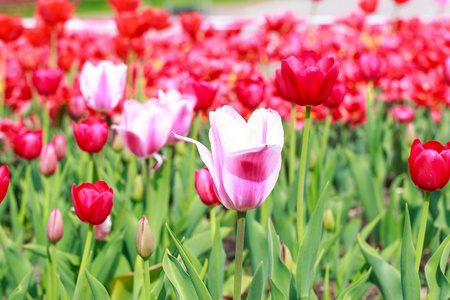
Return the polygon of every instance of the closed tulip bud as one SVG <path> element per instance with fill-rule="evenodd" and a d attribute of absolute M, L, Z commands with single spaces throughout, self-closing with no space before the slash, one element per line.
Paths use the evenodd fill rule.
<path fill-rule="evenodd" d="M 332 211 L 330 210 L 332 209 L 329 209 L 325 212 L 323 224 L 326 231 L 331 232 L 335 229 L 335 219 Z"/>
<path fill-rule="evenodd" d="M 54 145 L 50 143 L 50 144 L 45 145 L 42 150 L 40 156 L 39 167 L 39 171 L 45 176 L 49 176 L 54 174 L 56 170 L 58 162 L 58 159 Z"/>
<path fill-rule="evenodd" d="M 209 171 L 206 167 L 198 171 L 195 171 L 195 189 L 196 189 L 201 201 L 207 206 L 211 207 L 220 204 L 220 202 L 215 193 L 214 188 L 213 180 Z"/>
<path fill-rule="evenodd" d="M 283 262 L 286 266 L 290 272 L 292 272 L 294 263 L 293 260 L 291 253 L 289 249 L 284 243 L 285 242 L 281 241 L 281 250 L 280 257 Z"/>
<path fill-rule="evenodd" d="M 72 121 L 74 136 L 77 143 L 81 150 L 90 153 L 96 153 L 100 151 L 103 147 L 107 141 L 109 132 L 108 123 L 104 119 L 100 118 L 91 118 L 80 121 L 82 122 L 79 123 Z"/>
<path fill-rule="evenodd" d="M 308 166 L 311 171 L 316 165 L 317 163 L 317 155 L 315 151 L 311 151 L 309 154 L 309 162 Z"/>
<path fill-rule="evenodd" d="M 258 107 L 264 99 L 265 91 L 265 84 L 262 78 L 254 76 L 254 77 L 247 78 L 239 81 L 236 88 L 236 94 L 239 101 L 245 106 L 249 109 L 252 110 Z"/>
<path fill-rule="evenodd" d="M 71 98 L 67 107 L 69 115 L 73 118 L 77 119 L 82 117 L 86 114 L 87 110 L 87 106 L 85 100 L 80 96 L 76 96 Z"/>
<path fill-rule="evenodd" d="M 33 84 L 35 87 L 37 92 L 41 95 L 47 96 L 55 93 L 59 86 L 63 75 L 62 71 L 58 69 L 50 69 L 46 70 L 42 69 L 38 69 L 33 72 L 32 79 Z"/>
<path fill-rule="evenodd" d="M 58 160 L 61 160 L 65 158 L 66 154 L 66 140 L 64 134 L 58 134 L 53 137 L 51 143 L 54 145 L 56 153 Z"/>
<path fill-rule="evenodd" d="M 414 123 L 408 123 L 408 124 L 405 131 L 405 141 L 406 141 L 408 146 L 411 147 L 413 143 L 417 136 L 415 127 Z"/>
<path fill-rule="evenodd" d="M 108 216 L 104 222 L 98 225 L 96 225 L 94 226 L 95 232 L 95 238 L 99 241 L 104 241 L 105 239 L 109 234 L 110 233 L 112 224 L 110 215 Z"/>
<path fill-rule="evenodd" d="M 136 234 L 136 247 L 137 253 L 143 258 L 141 259 L 147 260 L 151 256 L 155 249 L 154 240 L 150 226 L 146 217 L 144 215 L 140 221 L 139 221 Z"/>
<path fill-rule="evenodd" d="M 121 152 L 124 148 L 124 144 L 122 138 L 121 139 L 120 135 L 115 135 L 112 142 L 111 147 L 115 152 Z"/>
<path fill-rule="evenodd" d="M 360 56 L 359 61 L 359 65 L 361 73 L 361 74 L 365 79 L 370 80 L 375 80 L 381 77 L 382 71 L 382 62 L 380 57 L 376 54 L 371 53 L 367 53 Z"/>
<path fill-rule="evenodd" d="M 142 177 L 139 173 L 135 178 L 133 191 L 132 198 L 137 201 L 141 200 L 143 196 L 144 192 L 144 185 Z"/>
<path fill-rule="evenodd" d="M 175 152 L 181 156 L 184 156 L 187 152 L 187 148 L 185 143 L 176 143 L 174 147 L 175 148 Z"/>
<path fill-rule="evenodd" d="M 197 100 L 194 109 L 196 111 L 206 111 L 212 104 L 219 88 L 219 85 L 211 82 L 201 80 L 203 81 L 197 81 L 192 83 L 192 87 L 194 91 Z"/>
<path fill-rule="evenodd" d="M 19 155 L 19 156 L 28 160 L 32 160 L 38 157 L 41 151 L 42 147 L 42 130 L 38 130 L 34 131 L 30 130 L 24 130 L 18 134 L 18 135 L 14 140 L 13 144 L 15 153 Z"/>
<path fill-rule="evenodd" d="M 64 225 L 61 213 L 60 213 L 59 209 L 54 209 L 51 213 L 48 220 L 47 229 L 47 237 L 50 242 L 55 243 L 59 241 L 62 237 L 64 232 Z"/>
<path fill-rule="evenodd" d="M 0 168 L 0 203 L 2 202 L 6 195 L 9 187 L 10 180 L 10 176 L 9 169 L 7 165 L 2 165 Z"/>
<path fill-rule="evenodd" d="M 131 160 L 133 154 L 128 148 L 124 148 L 122 152 L 124 162 L 127 163 L 129 163 Z"/>

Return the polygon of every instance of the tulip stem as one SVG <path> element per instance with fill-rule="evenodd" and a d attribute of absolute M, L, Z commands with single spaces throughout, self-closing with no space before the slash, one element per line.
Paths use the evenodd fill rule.
<path fill-rule="evenodd" d="M 149 264 L 149 260 L 145 258 L 144 263 L 144 288 L 145 286 L 144 293 L 145 299 L 151 299 L 151 280 Z"/>
<path fill-rule="evenodd" d="M 48 292 L 49 296 L 48 299 L 52 300 L 56 300 L 58 299 L 57 290 L 56 269 L 56 244 L 51 244 L 53 245 L 49 245 L 47 250 L 49 255 L 48 259 L 49 271 L 49 285 Z M 50 250 L 51 247 L 51 252 Z"/>
<path fill-rule="evenodd" d="M 43 143 L 44 145 L 48 143 L 49 139 L 49 116 L 49 100 L 47 96 L 44 100 L 44 104 L 43 119 Z"/>
<path fill-rule="evenodd" d="M 25 176 L 25 185 L 24 190 L 22 195 L 21 204 L 19 215 L 19 219 L 21 224 L 23 224 L 25 219 L 28 196 L 29 196 L 29 190 L 31 183 L 31 162 L 27 161 L 26 165 Z"/>
<path fill-rule="evenodd" d="M 214 240 L 216 228 L 216 218 L 215 207 L 217 206 L 212 206 L 210 209 L 210 225 L 211 229 L 212 243 Z"/>
<path fill-rule="evenodd" d="M 295 165 L 296 143 L 296 133 L 295 129 L 296 119 L 296 104 L 294 103 L 292 104 L 291 113 L 290 134 L 290 138 L 289 159 L 289 183 L 292 184 L 294 180 L 295 174 Z"/>
<path fill-rule="evenodd" d="M 145 201 L 146 199 L 145 208 L 146 216 L 150 217 L 151 213 L 151 195 L 152 189 L 151 170 L 151 158 L 147 158 L 144 162 L 143 171 L 145 174 L 145 180 L 146 184 L 145 197 L 146 195 Z"/>
<path fill-rule="evenodd" d="M 323 134 L 322 137 L 321 146 L 319 154 L 319 156 L 315 170 L 315 177 L 317 181 L 317 183 L 318 193 L 321 188 L 320 172 L 324 163 L 325 155 L 328 143 L 331 124 L 331 113 L 328 113 L 328 114 L 325 121 Z M 312 199 L 313 203 L 312 209 L 314 209 L 316 202 L 317 199 Z M 315 194 L 316 195 L 319 193 Z"/>
<path fill-rule="evenodd" d="M 422 215 L 421 220 L 418 237 L 417 243 L 416 264 L 416 270 L 419 271 L 422 254 L 426 228 L 428 213 L 430 197 L 430 192 L 426 191 L 425 190 L 424 197 L 424 201 Z"/>
<path fill-rule="evenodd" d="M 47 220 L 49 215 L 50 199 L 50 193 L 51 187 L 50 182 L 50 178 L 46 177 L 45 179 L 44 177 L 45 185 L 45 189 L 44 193 L 45 193 L 44 212 L 43 217 L 44 225 Z"/>
<path fill-rule="evenodd" d="M 94 177 L 94 161 L 93 154 L 89 154 L 89 160 L 88 171 L 88 175 L 87 182 L 92 183 L 93 183 Z"/>
<path fill-rule="evenodd" d="M 189 205 L 194 195 L 194 183 L 195 175 L 194 173 L 196 153 L 197 153 L 196 146 L 195 144 L 192 144 L 191 147 L 190 159 L 189 172 L 188 196 L 188 203 Z M 198 136 L 199 120 L 199 116 L 195 115 L 193 124 L 192 129 L 192 134 L 191 138 L 195 140 L 197 140 Z"/>
<path fill-rule="evenodd" d="M 297 205 L 297 224 L 298 242 L 300 246 L 303 236 L 303 209 L 304 191 L 305 183 L 306 167 L 308 147 L 308 141 L 310 125 L 310 117 L 311 107 L 306 105 L 306 111 L 304 127 L 302 143 L 299 180 L 298 186 Z"/>
<path fill-rule="evenodd" d="M 94 226 L 90 224 L 89 223 L 89 227 L 88 232 L 86 237 L 86 241 L 84 250 L 80 267 L 79 271 L 75 288 L 75 294 L 77 290 L 80 283 L 80 281 L 82 274 L 83 274 L 86 267 L 87 261 L 89 254 L 90 249 L 93 235 Z"/>
<path fill-rule="evenodd" d="M 237 211 L 237 234 L 236 239 L 235 262 L 235 268 L 234 289 L 233 300 L 241 300 L 241 291 L 242 275 L 243 253 L 244 239 L 245 231 L 245 227 L 246 211 L 240 212 L 242 211 Z"/>
<path fill-rule="evenodd" d="M 0 117 L 3 117 L 4 113 L 5 100 L 6 82 L 7 62 L 8 48 L 6 44 L 4 43 L 2 49 L 3 47 L 3 53 L 0 53 L 0 81 L 1 79 L 0 86 Z"/>

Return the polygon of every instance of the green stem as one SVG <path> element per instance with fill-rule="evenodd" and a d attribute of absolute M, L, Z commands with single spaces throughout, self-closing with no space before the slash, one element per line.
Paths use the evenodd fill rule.
<path fill-rule="evenodd" d="M 43 143 L 44 145 L 48 143 L 49 141 L 49 135 L 50 137 L 49 129 L 50 125 L 49 124 L 50 120 L 49 113 L 48 100 L 47 96 L 44 100 L 44 104 L 43 119 Z"/>
<path fill-rule="evenodd" d="M 151 299 L 151 290 L 150 286 L 151 284 L 151 280 L 149 266 L 149 260 L 147 259 L 145 260 L 144 261 L 144 285 L 145 289 L 144 291 L 145 299 Z"/>
<path fill-rule="evenodd" d="M 57 290 L 56 269 L 56 246 L 57 245 L 53 244 L 48 246 L 48 253 L 49 257 L 48 258 L 49 274 L 48 295 L 48 299 L 52 300 L 56 300 L 58 299 Z M 51 250 L 50 252 L 50 248 L 51 246 Z"/>
<path fill-rule="evenodd" d="M 419 271 L 420 264 L 422 256 L 423 246 L 425 236 L 427 220 L 429 206 L 430 196 L 430 192 L 425 191 L 423 208 L 421 220 L 418 237 L 417 243 L 416 266 L 416 270 Z"/>
<path fill-rule="evenodd" d="M 214 207 L 210 207 L 210 223 L 211 231 L 212 243 L 214 240 L 216 229 L 216 218 L 215 207 L 217 206 L 212 206 Z"/>
<path fill-rule="evenodd" d="M 21 201 L 21 203 L 19 215 L 19 219 L 21 224 L 24 224 L 25 217 L 26 213 L 26 209 L 28 200 L 29 190 L 31 183 L 31 162 L 27 161 L 26 165 L 25 176 L 25 185 Z"/>
<path fill-rule="evenodd" d="M 103 171 L 103 165 L 104 149 L 103 149 L 99 152 L 98 159 L 97 171 L 98 179 L 101 180 L 102 180 L 103 176 L 102 177 Z"/>
<path fill-rule="evenodd" d="M 297 207 L 297 226 L 298 242 L 300 246 L 303 236 L 303 207 L 304 191 L 305 183 L 306 167 L 308 147 L 308 141 L 310 125 L 310 117 L 311 107 L 307 105 L 306 110 L 305 121 L 303 135 L 301 155 L 300 168 L 299 180 L 298 184 Z"/>
<path fill-rule="evenodd" d="M 87 182 L 89 183 L 93 183 L 94 177 L 94 159 L 93 154 L 89 154 L 89 160 L 88 171 Z"/>
<path fill-rule="evenodd" d="M 188 205 L 189 205 L 194 195 L 194 181 L 195 175 L 194 177 L 195 160 L 197 151 L 196 146 L 197 145 L 193 144 L 191 146 L 190 160 L 189 167 L 189 173 L 188 194 Z M 197 140 L 198 136 L 199 120 L 199 116 L 197 114 L 194 118 L 194 120 L 192 128 L 192 133 L 191 138 L 195 140 Z"/>
<path fill-rule="evenodd" d="M 246 211 L 241 212 L 237 210 L 237 233 L 236 240 L 235 263 L 235 270 L 234 287 L 233 300 L 240 300 L 241 294 L 242 274 L 243 252 L 244 241 L 245 229 L 245 225 Z"/>
<path fill-rule="evenodd" d="M 146 201 L 145 206 L 146 216 L 149 217 L 151 216 L 151 196 L 152 188 L 151 173 L 150 169 L 151 159 L 149 158 L 145 160 L 144 167 L 144 172 L 146 175 L 145 179 L 146 185 Z"/>
<path fill-rule="evenodd" d="M 50 178 L 46 177 L 45 179 L 44 177 L 45 183 L 45 189 L 44 193 L 45 193 L 44 212 L 43 217 L 44 225 L 47 220 L 49 215 L 50 205 L 50 193 L 51 189 Z"/>
<path fill-rule="evenodd" d="M 80 280 L 82 275 L 83 274 L 86 267 L 87 261 L 89 254 L 91 244 L 93 235 L 94 226 L 89 224 L 89 227 L 86 239 L 85 247 L 84 250 L 80 267 L 79 271 L 75 288 L 75 290 L 76 292 L 79 284 L 80 284 Z"/>
<path fill-rule="evenodd" d="M 290 135 L 289 162 L 289 183 L 292 184 L 294 180 L 295 174 L 295 165 L 296 143 L 296 133 L 295 129 L 296 119 L 296 104 L 294 103 L 292 104 L 291 113 Z"/>

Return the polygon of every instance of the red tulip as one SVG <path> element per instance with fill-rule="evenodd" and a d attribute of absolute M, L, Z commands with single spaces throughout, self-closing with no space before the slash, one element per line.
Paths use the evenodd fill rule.
<path fill-rule="evenodd" d="M 182 13 L 179 15 L 179 19 L 183 29 L 193 40 L 197 39 L 197 35 L 200 30 L 203 20 L 202 16 L 199 13 L 195 12 L 188 12 L 186 13 Z"/>
<path fill-rule="evenodd" d="M 19 156 L 28 160 L 32 160 L 38 157 L 41 151 L 42 147 L 42 130 L 36 130 L 34 131 L 25 129 L 21 132 L 20 132 L 13 142 L 15 151 Z"/>
<path fill-rule="evenodd" d="M 298 59 L 292 56 L 283 59 L 281 67 L 281 73 L 284 84 L 290 100 L 295 103 L 302 106 L 317 106 L 325 102 L 331 93 L 335 82 L 339 72 L 339 62 L 335 62 L 333 56 L 326 56 L 322 57 L 313 51 L 306 51 L 301 54 Z"/>
<path fill-rule="evenodd" d="M 243 105 L 252 110 L 258 107 L 264 99 L 265 91 L 265 84 L 263 80 L 260 76 L 253 76 L 239 81 L 236 88 L 236 94 L 238 99 Z"/>
<path fill-rule="evenodd" d="M 72 14 L 76 7 L 76 5 L 67 0 L 38 0 L 37 6 L 37 10 L 39 14 L 45 22 L 50 25 L 54 25 L 64 22 L 68 20 L 72 17 Z"/>
<path fill-rule="evenodd" d="M 10 176 L 9 169 L 7 165 L 2 165 L 0 168 L 0 203 L 2 202 L 5 197 L 7 193 L 10 181 Z"/>
<path fill-rule="evenodd" d="M 171 26 L 171 15 L 166 10 L 162 9 L 153 9 L 153 13 L 152 28 L 153 28 L 157 30 L 163 30 Z"/>
<path fill-rule="evenodd" d="M 197 100 L 194 109 L 196 111 L 205 111 L 211 106 L 218 91 L 220 85 L 207 81 L 201 80 L 192 82 L 192 87 L 194 91 Z"/>
<path fill-rule="evenodd" d="M 394 107 L 389 110 L 389 114 L 393 117 L 393 119 L 400 123 L 410 123 L 414 121 L 416 113 L 415 109 L 410 106 L 406 105 L 399 105 Z"/>
<path fill-rule="evenodd" d="M 410 0 L 395 0 L 393 1 L 397 3 L 395 4 L 403 4 L 409 1 Z"/>
<path fill-rule="evenodd" d="M 111 212 L 113 205 L 113 190 L 103 181 L 99 181 L 94 184 L 88 183 L 84 183 L 77 187 L 74 183 L 72 187 L 72 199 L 76 215 L 78 216 L 81 221 L 93 225 L 99 225 L 105 221 Z"/>
<path fill-rule="evenodd" d="M 360 0 L 359 5 L 366 13 L 370 14 L 374 12 L 375 12 L 376 9 L 378 4 L 378 0 Z"/>
<path fill-rule="evenodd" d="M 370 80 L 375 80 L 380 78 L 382 74 L 382 61 L 380 57 L 376 54 L 368 53 L 367 54 L 363 54 L 359 59 L 359 65 L 361 73 L 361 74 L 365 79 Z"/>
<path fill-rule="evenodd" d="M 335 84 L 333 89 L 332 92 L 329 97 L 324 103 L 327 107 L 331 108 L 335 108 L 339 106 L 342 102 L 346 93 L 346 88 L 345 84 L 341 83 L 336 83 L 338 84 Z"/>
<path fill-rule="evenodd" d="M 448 182 L 450 178 L 450 142 L 444 146 L 440 143 L 436 141 L 430 141 L 424 144 L 423 145 L 419 139 L 415 139 L 412 145 L 410 156 L 408 160 L 409 164 L 409 169 L 412 181 L 417 186 L 422 190 L 432 192 L 443 188 Z"/>
<path fill-rule="evenodd" d="M 90 153 L 96 153 L 100 151 L 103 147 L 107 141 L 108 137 L 109 130 L 108 123 L 104 119 L 100 118 L 91 118 L 83 120 L 79 123 L 72 121 L 74 136 L 77 143 L 81 150 Z"/>
<path fill-rule="evenodd" d="M 214 185 L 212 177 L 207 167 L 203 168 L 203 169 L 195 171 L 195 188 L 199 196 L 201 201 L 207 206 L 214 206 L 220 204 L 220 202 L 214 190 Z"/>
<path fill-rule="evenodd" d="M 40 95 L 48 96 L 55 93 L 59 86 L 63 75 L 62 71 L 58 69 L 40 69 L 34 71 L 32 78 L 33 84 Z"/>
<path fill-rule="evenodd" d="M 287 90 L 286 86 L 282 78 L 281 69 L 281 68 L 275 70 L 275 86 L 278 93 L 283 99 L 288 100 L 289 100 L 289 94 Z"/>
<path fill-rule="evenodd" d="M 56 153 L 58 160 L 61 160 L 65 158 L 66 154 L 66 140 L 64 134 L 58 134 L 53 137 L 51 143 L 54 145 Z"/>
<path fill-rule="evenodd" d="M 137 11 L 135 10 L 139 7 L 141 0 L 108 0 L 109 4 L 113 7 L 116 12 L 133 11 Z"/>
<path fill-rule="evenodd" d="M 7 42 L 15 40 L 21 36 L 23 30 L 22 21 L 21 17 L 15 16 L 10 16 L 6 14 L 0 13 L 0 38 L 3 42 Z"/>
<path fill-rule="evenodd" d="M 58 162 L 58 158 L 56 152 L 55 146 L 51 143 L 44 146 L 40 154 L 39 171 L 45 176 L 49 176 L 54 174 L 56 170 Z"/>
<path fill-rule="evenodd" d="M 443 74 L 444 74 L 444 78 L 448 86 L 449 85 L 450 87 L 450 57 L 449 57 L 444 61 Z"/>

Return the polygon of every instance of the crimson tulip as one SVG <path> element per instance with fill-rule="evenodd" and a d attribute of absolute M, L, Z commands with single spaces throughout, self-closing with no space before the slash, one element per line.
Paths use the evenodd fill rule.
<path fill-rule="evenodd" d="M 382 73 L 382 61 L 380 57 L 376 54 L 371 53 L 367 53 L 360 56 L 359 61 L 359 65 L 361 73 L 364 78 L 368 80 L 375 80 L 381 77 Z"/>
<path fill-rule="evenodd" d="M 197 100 L 194 109 L 196 111 L 206 111 L 212 104 L 215 98 L 219 88 L 219 85 L 208 81 L 201 80 L 192 82 L 192 87 L 195 94 Z"/>
<path fill-rule="evenodd" d="M 10 174 L 9 169 L 7 165 L 4 165 L 0 166 L 0 203 L 2 202 L 5 197 L 7 193 L 10 181 Z"/>
<path fill-rule="evenodd" d="M 336 62 L 332 56 L 326 56 L 322 57 L 314 51 L 306 51 L 301 54 L 298 59 L 292 56 L 283 59 L 281 67 L 281 73 L 284 84 L 290 100 L 295 103 L 302 106 L 317 106 L 325 102 L 331 93 L 335 82 L 339 72 L 339 62 Z"/>
<path fill-rule="evenodd" d="M 81 150 L 90 153 L 96 153 L 100 151 L 103 147 L 107 141 L 109 132 L 108 123 L 104 119 L 100 118 L 89 118 L 83 120 L 79 123 L 72 121 L 74 136 L 77 143 Z"/>
<path fill-rule="evenodd" d="M 113 206 L 113 189 L 107 185 L 107 183 L 103 181 L 98 181 L 94 184 L 88 183 L 83 183 L 78 187 L 74 184 L 71 191 L 72 195 L 72 199 L 75 211 L 76 214 L 81 221 L 93 225 L 98 225 L 104 222 L 110 214 Z"/>
<path fill-rule="evenodd" d="M 39 14 L 46 23 L 52 26 L 58 23 L 62 23 L 70 19 L 77 5 L 71 3 L 69 0 L 38 0 L 37 6 L 37 10 Z"/>
<path fill-rule="evenodd" d="M 258 107 L 264 99 L 265 91 L 265 84 L 263 79 L 259 76 L 252 76 L 239 81 L 236 88 L 236 94 L 239 101 L 245 106 L 249 109 L 252 110 Z"/>
<path fill-rule="evenodd" d="M 200 31 L 203 20 L 202 16 L 199 13 L 195 12 L 189 12 L 185 13 L 181 13 L 179 16 L 179 19 L 183 29 L 191 38 L 195 40 L 197 39 L 197 35 Z"/>
<path fill-rule="evenodd" d="M 450 178 L 450 141 L 444 146 L 440 143 L 436 141 L 429 141 L 424 144 L 418 139 L 415 139 L 412 145 L 409 159 L 408 159 L 411 178 L 414 184 L 424 191 L 432 192 L 443 188 L 448 182 Z"/>
<path fill-rule="evenodd" d="M 32 80 L 37 92 L 41 95 L 47 96 L 55 93 L 59 86 L 63 75 L 62 71 L 58 69 L 38 69 L 33 72 Z"/>
<path fill-rule="evenodd" d="M 346 88 L 345 84 L 341 83 L 336 83 L 329 97 L 324 103 L 327 107 L 331 108 L 335 108 L 339 106 L 342 102 L 344 98 L 346 92 Z"/>
<path fill-rule="evenodd" d="M 220 202 L 214 190 L 214 185 L 212 177 L 207 167 L 203 168 L 203 169 L 195 171 L 195 188 L 199 196 L 201 201 L 207 206 L 214 206 L 220 204 Z"/>
<path fill-rule="evenodd" d="M 141 0 L 108 0 L 108 3 L 113 7 L 116 12 L 133 11 L 134 11 L 139 7 Z"/>
<path fill-rule="evenodd" d="M 377 9 L 378 1 L 379 0 L 360 0 L 359 4 L 360 8 L 364 10 L 367 14 L 369 14 L 373 13 Z"/>
<path fill-rule="evenodd" d="M 20 37 L 23 31 L 22 21 L 21 17 L 15 16 L 10 16 L 6 14 L 2 13 L 0 13 L 0 39 L 4 42 L 9 42 L 15 40 Z"/>
<path fill-rule="evenodd" d="M 33 160 L 39 156 L 42 148 L 42 130 L 37 130 L 33 131 L 33 130 L 24 129 L 16 136 L 13 142 L 14 149 L 15 153 L 19 155 L 19 156 L 28 160 Z"/>

